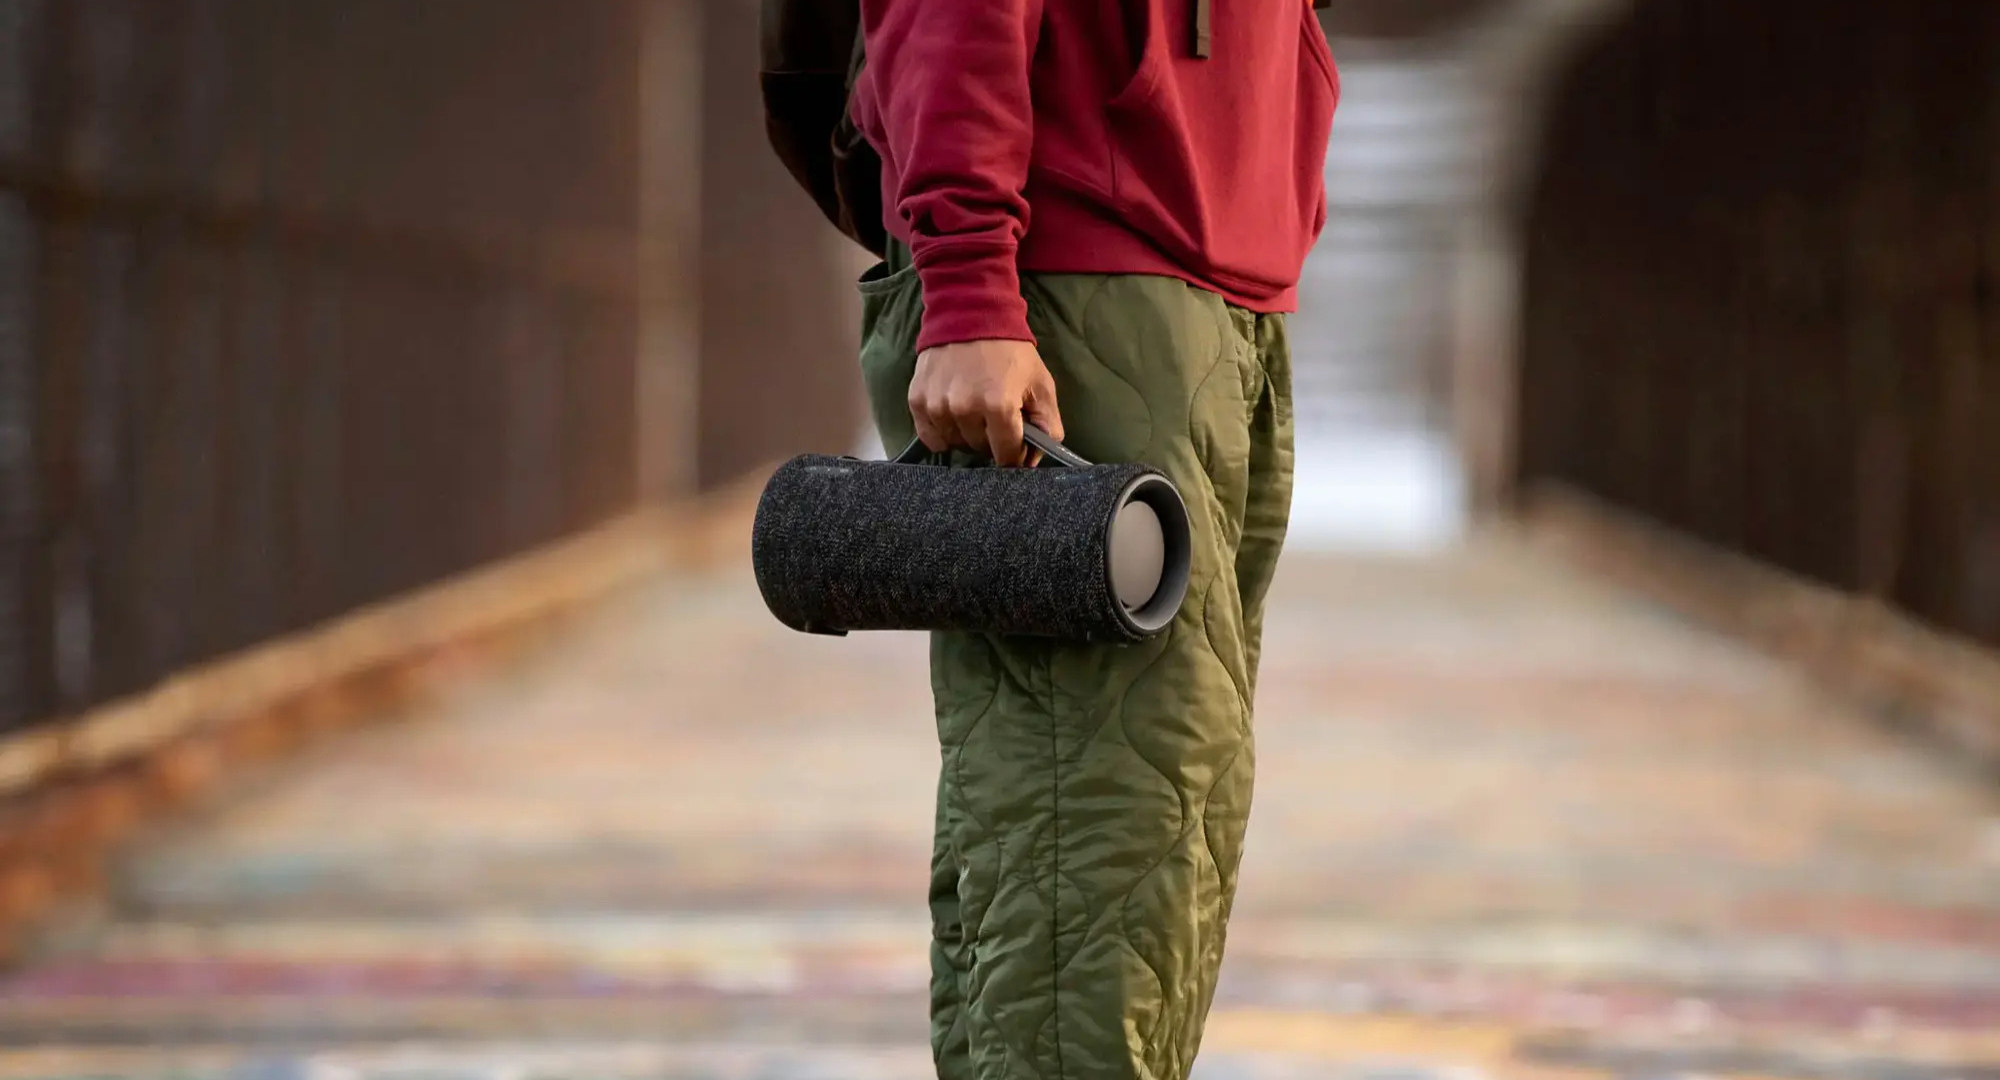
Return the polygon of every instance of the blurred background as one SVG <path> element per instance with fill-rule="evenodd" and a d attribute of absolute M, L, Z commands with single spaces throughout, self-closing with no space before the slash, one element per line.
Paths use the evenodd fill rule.
<path fill-rule="evenodd" d="M 747 573 L 748 508 L 771 465 L 804 450 L 875 454 L 853 364 L 861 254 L 826 226 L 765 145 L 751 0 L 0 0 L 0 1077 L 925 1078 L 926 877 L 936 756 L 921 638 L 803 639 L 768 618 Z M 1258 809 L 1201 1078 L 1729 1077 L 1977 1080 L 2000 1067 L 2000 7 L 1974 0 L 1338 0 L 1325 18 L 1347 87 L 1328 165 L 1330 213 L 1294 318 L 1299 482 L 1260 685 Z"/>

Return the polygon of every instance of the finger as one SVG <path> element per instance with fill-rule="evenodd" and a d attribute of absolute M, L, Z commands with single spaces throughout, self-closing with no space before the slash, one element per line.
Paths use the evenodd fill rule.
<path fill-rule="evenodd" d="M 1031 463 L 1026 460 L 1023 429 L 1024 417 L 1019 407 L 1005 400 L 996 399 L 988 402 L 985 424 L 993 459 L 999 464 L 1012 467 Z"/>
<path fill-rule="evenodd" d="M 1031 396 L 1024 406 L 1027 421 L 1033 423 L 1058 442 L 1062 441 L 1066 434 L 1051 385 Z"/>
<path fill-rule="evenodd" d="M 916 436 L 929 451 L 942 454 L 951 448 L 951 429 L 937 421 L 937 412 L 926 397 L 912 394 L 909 403 Z"/>
<path fill-rule="evenodd" d="M 951 440 L 944 430 L 926 417 L 916 421 L 916 436 L 928 450 L 934 453 L 944 453 L 951 449 Z"/>
<path fill-rule="evenodd" d="M 953 432 L 956 444 L 977 453 L 985 453 L 989 450 L 985 412 L 976 404 L 976 400 L 965 395 L 953 399 L 949 414 L 944 420 Z"/>

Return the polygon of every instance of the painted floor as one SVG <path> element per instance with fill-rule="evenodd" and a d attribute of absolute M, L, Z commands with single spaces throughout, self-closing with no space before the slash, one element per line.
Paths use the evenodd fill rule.
<path fill-rule="evenodd" d="M 1400 559 L 1292 557 L 1278 586 L 1260 692 L 1258 800 L 1224 981 L 1198 1074 L 1200 1080 L 1742 1077 L 1917 1080 L 2000 1078 L 2000 796 L 1771 665 L 1494 537 L 1446 555 Z M 637 589 L 529 665 L 459 694 L 433 714 L 355 736 L 249 786 L 130 856 L 109 905 L 59 928 L 37 962 L 0 980 L 0 1078 L 918 1080 L 931 1074 L 924 1042 L 925 880 L 935 761 L 921 639 L 901 635 L 825 640 L 786 633 L 763 612 L 746 573 Z"/>

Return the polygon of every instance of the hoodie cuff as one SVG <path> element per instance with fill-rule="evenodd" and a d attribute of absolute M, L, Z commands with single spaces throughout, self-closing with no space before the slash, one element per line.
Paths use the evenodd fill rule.
<path fill-rule="evenodd" d="M 1021 294 L 1016 263 L 1017 245 L 986 242 L 961 242 L 927 246 L 913 256 L 921 284 L 924 312 L 916 349 L 920 351 L 943 345 L 979 340 L 1003 339 L 1033 342 L 1035 338 L 1027 325 L 1027 305 Z"/>

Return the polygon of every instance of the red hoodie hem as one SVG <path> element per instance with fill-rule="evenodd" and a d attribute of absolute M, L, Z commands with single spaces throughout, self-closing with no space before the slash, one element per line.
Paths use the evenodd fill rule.
<path fill-rule="evenodd" d="M 1216 295 L 1232 305 L 1263 315 L 1296 311 L 1297 286 L 1269 287 L 1250 282 L 1222 284 L 1213 272 L 1204 275 L 1182 267 L 1123 223 L 1112 221 L 1095 205 L 1073 199 L 1061 188 L 1033 193 L 1034 226 L 1015 251 L 1002 244 L 976 242 L 935 245 L 915 261 L 928 310 L 916 345 L 919 350 L 970 340 L 1037 340 L 1027 324 L 1025 300 L 1020 298 L 1018 272 L 1140 275 L 1169 277 Z"/>
<path fill-rule="evenodd" d="M 1296 311 L 1296 284 L 1275 286 L 1244 281 L 1223 281 L 1214 270 L 1198 273 L 1181 266 L 1126 224 L 1106 219 L 1106 211 L 1079 200 L 1060 188 L 1032 191 L 1033 226 L 1021 242 L 1016 264 L 1021 271 L 1052 273 L 1135 274 L 1170 277 L 1215 294 L 1231 304 L 1263 315 Z"/>

